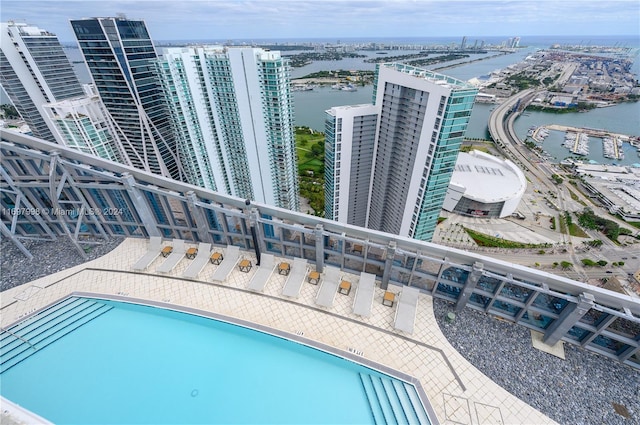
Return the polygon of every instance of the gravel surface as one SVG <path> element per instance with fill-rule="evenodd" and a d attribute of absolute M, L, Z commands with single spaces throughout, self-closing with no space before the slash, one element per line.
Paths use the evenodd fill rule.
<path fill-rule="evenodd" d="M 23 241 L 24 244 L 34 257 L 31 261 L 9 240 L 4 237 L 0 242 L 0 292 L 8 289 L 80 264 L 101 257 L 116 248 L 124 239 L 120 238 L 114 238 L 107 240 L 100 239 L 95 241 L 99 243 L 87 251 L 88 260 L 83 259 L 69 239 L 65 237 L 60 237 L 55 241 Z"/>
<path fill-rule="evenodd" d="M 441 330 L 452 346 L 477 368 L 503 388 L 561 424 L 621 424 L 625 425 L 640 424 L 640 371 L 570 344 L 564 343 L 566 361 L 533 348 L 529 329 L 512 323 L 496 319 L 488 315 L 468 308 L 456 313 L 454 323 L 445 322 L 446 313 L 453 311 L 453 304 L 439 299 L 434 299 L 434 312 Z M 628 419 L 615 412 L 613 403 L 625 406 L 629 415 Z"/>

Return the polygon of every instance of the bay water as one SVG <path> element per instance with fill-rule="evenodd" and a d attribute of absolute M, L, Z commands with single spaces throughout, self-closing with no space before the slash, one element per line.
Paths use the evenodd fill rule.
<path fill-rule="evenodd" d="M 529 55 L 540 49 L 548 48 L 553 43 L 568 44 L 615 45 L 637 47 L 640 43 L 636 37 L 600 37 L 596 39 L 587 37 L 540 37 L 522 39 L 523 45 L 526 41 L 528 46 L 510 54 L 495 56 L 496 52 L 474 55 L 469 58 L 432 65 L 426 68 L 465 81 L 475 77 L 479 77 L 521 61 Z M 591 127 L 634 136 L 640 136 L 640 102 L 620 104 L 605 108 L 599 108 L 583 113 L 556 114 L 545 112 L 527 112 L 516 120 L 515 129 L 519 136 L 524 139 L 530 127 L 553 124 L 558 124 L 577 127 Z M 306 126 L 319 131 L 324 131 L 325 111 L 334 106 L 352 105 L 372 103 L 373 85 L 357 86 L 357 91 L 345 91 L 333 89 L 329 86 L 318 86 L 311 91 L 294 91 L 295 125 Z M 357 51 L 366 58 L 346 58 L 338 61 L 316 61 L 303 67 L 292 69 L 292 79 L 303 77 L 314 72 L 333 70 L 375 70 L 375 64 L 363 62 L 367 58 L 382 57 L 381 53 L 388 57 L 417 53 L 417 50 L 387 50 L 383 51 Z M 489 104 L 475 103 L 466 135 L 469 138 L 488 138 L 487 120 L 495 105 Z M 625 160 L 604 159 L 600 140 L 591 140 L 589 159 L 602 163 L 634 164 L 640 161 L 635 149 L 627 143 L 624 144 Z M 82 57 L 80 50 L 76 48 L 64 48 L 79 78 L 84 84 L 92 81 Z M 562 146 L 563 138 L 555 136 L 551 135 L 543 144 L 543 148 L 554 158 L 560 160 L 572 154 Z M 633 67 L 634 74 L 640 75 L 640 61 L 636 55 Z M 403 41 L 427 44 L 430 39 L 408 40 Z M 485 57 L 490 58 L 466 64 L 463 62 Z M 457 39 L 448 39 L 441 41 L 453 44 Z M 292 54 L 297 52 L 283 52 L 283 54 Z M 3 93 L 2 102 L 7 102 Z M 382 42 L 390 40 L 378 40 Z"/>

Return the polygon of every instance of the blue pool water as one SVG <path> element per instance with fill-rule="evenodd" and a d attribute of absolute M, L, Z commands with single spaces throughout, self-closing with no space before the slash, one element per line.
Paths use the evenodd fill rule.
<path fill-rule="evenodd" d="M 91 300 L 114 307 L 5 370 L 0 375 L 2 396 L 56 423 L 311 423 L 373 423 L 375 417 L 360 375 L 386 376 L 355 363 L 303 345 L 253 330 L 206 318 L 158 308 L 101 300 Z"/>

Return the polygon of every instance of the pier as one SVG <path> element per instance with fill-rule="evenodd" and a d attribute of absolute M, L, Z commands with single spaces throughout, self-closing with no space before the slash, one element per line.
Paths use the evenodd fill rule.
<path fill-rule="evenodd" d="M 574 149 L 569 148 L 575 153 L 582 154 L 574 150 L 578 148 L 578 143 L 584 135 L 602 139 L 604 155 L 604 157 L 612 159 L 624 159 L 624 154 L 622 147 L 622 142 L 629 142 L 633 147 L 637 148 L 640 155 L 640 137 L 631 135 L 616 133 L 601 129 L 582 128 L 555 124 L 544 126 L 550 130 L 564 131 L 568 135 L 575 132 L 578 136 L 575 140 Z"/>
<path fill-rule="evenodd" d="M 640 147 L 635 144 L 640 143 L 639 136 L 628 135 L 616 133 L 606 130 L 602 129 L 584 128 L 560 125 L 556 124 L 544 126 L 550 130 L 554 130 L 567 132 L 584 133 L 592 137 L 600 138 L 613 137 L 621 139 L 623 141 L 627 141 L 636 147 Z"/>

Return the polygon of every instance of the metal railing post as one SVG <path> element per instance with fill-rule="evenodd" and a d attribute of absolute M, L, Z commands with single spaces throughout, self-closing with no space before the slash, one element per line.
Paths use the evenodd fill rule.
<path fill-rule="evenodd" d="M 316 258 L 316 270 L 320 273 L 322 273 L 324 266 L 324 227 L 320 224 L 316 224 L 314 231 L 315 244 Z M 303 236 L 301 234 L 301 239 Z"/>
<path fill-rule="evenodd" d="M 380 288 L 386 290 L 388 286 L 390 278 L 397 245 L 395 241 L 390 241 L 387 248 L 385 255 L 385 262 L 383 274 L 381 282 Z"/>
<path fill-rule="evenodd" d="M 474 262 L 472 270 L 468 275 L 465 284 L 461 291 L 455 306 L 455 311 L 460 311 L 466 306 L 469 299 L 479 280 L 482 275 L 483 268 L 483 264 L 479 262 Z"/>
<path fill-rule="evenodd" d="M 545 344 L 553 346 L 594 306 L 594 299 L 593 295 L 586 293 L 578 295 L 578 303 L 570 303 L 566 305 L 560 315 L 549 327 L 544 334 L 543 341 Z"/>

